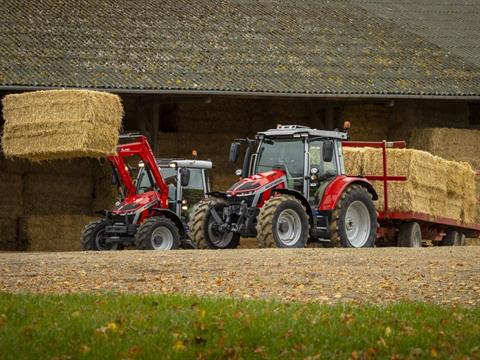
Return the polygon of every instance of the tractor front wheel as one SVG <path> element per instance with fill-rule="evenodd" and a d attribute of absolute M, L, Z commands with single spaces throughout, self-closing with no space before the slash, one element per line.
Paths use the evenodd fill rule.
<path fill-rule="evenodd" d="M 309 220 L 305 209 L 300 201 L 292 195 L 280 195 L 269 199 L 263 206 L 260 211 L 256 227 L 257 235 L 257 240 L 259 247 L 300 248 L 305 248 L 309 235 Z"/>
<path fill-rule="evenodd" d="M 345 190 L 337 204 L 332 216 L 332 220 L 330 225 L 331 237 L 331 246 L 340 246 L 348 248 L 367 248 L 374 247 L 376 238 L 377 217 L 376 210 L 371 195 L 364 186 L 352 185 Z"/>
<path fill-rule="evenodd" d="M 118 243 L 107 243 L 106 240 L 105 228 L 107 224 L 107 222 L 103 220 L 96 220 L 86 225 L 82 233 L 81 240 L 83 250 L 105 251 L 112 250 L 116 250 L 120 247 Z"/>
<path fill-rule="evenodd" d="M 167 250 L 178 249 L 180 245 L 180 237 L 178 228 L 173 221 L 164 216 L 156 216 L 147 219 L 140 225 L 135 236 L 135 243 L 138 249 L 145 250 Z"/>
<path fill-rule="evenodd" d="M 227 231 L 221 231 L 218 227 L 212 214 L 211 211 L 215 211 L 221 218 L 222 216 L 223 208 L 227 205 L 226 200 L 219 198 L 211 197 L 203 200 L 198 203 L 193 210 L 189 224 L 190 234 L 191 238 L 198 248 L 203 249 L 207 248 L 214 249 L 233 249 L 238 247 L 240 240 L 240 236 L 239 234 Z"/>

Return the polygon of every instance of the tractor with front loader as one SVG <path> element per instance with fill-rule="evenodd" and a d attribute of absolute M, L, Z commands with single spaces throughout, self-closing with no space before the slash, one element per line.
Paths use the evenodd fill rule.
<path fill-rule="evenodd" d="M 188 237 L 186 224 L 188 210 L 199 200 L 204 198 L 209 189 L 207 170 L 212 168 L 212 161 L 176 159 L 156 159 L 145 136 L 136 134 L 120 135 L 121 144 L 117 145 L 117 155 L 107 157 L 112 166 L 113 183 L 117 185 L 120 199 L 113 210 L 99 211 L 103 218 L 86 225 L 81 238 L 83 250 L 115 250 L 134 245 L 139 249 L 154 250 L 165 250 L 176 249 L 180 247 L 189 248 L 195 247 Z"/>
<path fill-rule="evenodd" d="M 373 202 L 378 196 L 371 183 L 364 178 L 345 175 L 342 144 L 348 137 L 347 131 L 328 131 L 293 125 L 284 126 L 258 133 L 254 139 L 237 139 L 232 145 L 230 151 L 230 162 L 238 159 L 242 142 L 246 145 L 243 169 L 236 174 L 243 178 L 224 192 L 213 192 L 197 205 L 189 224 L 191 239 L 201 248 L 227 249 L 237 247 L 241 237 L 256 237 L 259 247 L 304 248 L 309 240 L 319 242 L 327 246 L 338 246 L 358 248 L 374 246 L 377 235 L 377 213 Z"/>

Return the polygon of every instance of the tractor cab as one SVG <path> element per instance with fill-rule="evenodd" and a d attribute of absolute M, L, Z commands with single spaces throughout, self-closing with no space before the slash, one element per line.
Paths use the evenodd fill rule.
<path fill-rule="evenodd" d="M 159 170 L 168 186 L 168 207 L 180 217 L 185 219 L 189 211 L 192 207 L 206 196 L 210 189 L 207 171 L 213 167 L 212 162 L 203 160 L 171 159 L 156 159 Z M 136 183 L 138 193 L 142 193 L 149 190 L 152 185 L 147 173 L 144 170 L 143 163 L 140 162 L 138 175 Z"/>
<path fill-rule="evenodd" d="M 271 177 L 273 173 L 278 177 L 286 176 L 286 188 L 302 194 L 305 199 L 312 203 L 317 203 L 321 199 L 328 184 L 337 176 L 345 172 L 342 151 L 341 141 L 346 140 L 348 136 L 346 132 L 318 130 L 302 126 L 293 125 L 291 126 L 284 126 L 258 133 L 255 141 L 249 140 L 237 140 L 232 144 L 230 161 L 235 162 L 239 152 L 238 148 L 243 141 L 248 147 L 257 145 L 256 153 L 247 148 L 242 174 L 238 171 L 244 178 L 241 182 L 234 185 L 227 193 L 239 195 L 246 192 L 241 189 L 250 189 L 264 173 Z"/>

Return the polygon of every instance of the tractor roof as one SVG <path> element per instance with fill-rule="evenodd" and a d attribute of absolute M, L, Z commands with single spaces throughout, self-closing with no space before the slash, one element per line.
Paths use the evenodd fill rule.
<path fill-rule="evenodd" d="M 206 160 L 194 160 L 179 158 L 174 158 L 166 159 L 164 158 L 160 159 L 156 158 L 158 166 L 163 167 L 170 167 L 170 163 L 175 163 L 177 167 L 186 168 L 210 169 L 214 166 L 213 165 L 212 161 Z"/>
<path fill-rule="evenodd" d="M 298 136 L 319 137 L 333 139 L 346 140 L 348 136 L 347 133 L 338 131 L 333 131 L 313 129 L 309 127 L 296 125 L 283 125 L 274 129 L 270 129 L 266 131 L 257 133 L 257 137 L 261 138 L 266 137 L 291 137 Z"/>

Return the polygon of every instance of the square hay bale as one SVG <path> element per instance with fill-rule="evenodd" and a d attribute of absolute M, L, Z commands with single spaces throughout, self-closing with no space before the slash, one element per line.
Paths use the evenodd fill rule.
<path fill-rule="evenodd" d="M 93 187 L 94 185 L 93 194 L 92 211 L 98 211 L 103 210 L 112 209 L 118 197 L 118 193 L 116 187 L 111 183 L 112 179 L 112 170 L 110 164 L 101 164 L 97 161 L 93 166 Z"/>
<path fill-rule="evenodd" d="M 0 251 L 10 251 L 19 249 L 18 234 L 18 218 L 14 218 L 10 217 L 11 218 L 0 218 Z"/>
<path fill-rule="evenodd" d="M 460 161 L 467 161 L 475 170 L 480 168 L 480 130 L 445 128 L 418 128 L 413 130 L 409 142 L 409 147 L 426 151 L 449 160 Z"/>
<path fill-rule="evenodd" d="M 24 214 L 29 215 L 71 214 L 87 214 L 91 213 L 92 198 L 93 192 L 93 179 L 89 174 L 85 176 L 71 176 L 58 174 L 54 173 L 29 173 L 24 176 L 24 190 L 23 194 L 24 204 Z"/>
<path fill-rule="evenodd" d="M 15 218 L 21 216 L 23 208 L 22 191 L 23 186 L 22 181 L 22 176 L 17 174 L 3 173 L 0 172 L 0 218 Z"/>
<path fill-rule="evenodd" d="M 87 177 L 92 176 L 92 169 L 97 159 L 81 158 L 78 159 L 52 160 L 37 162 L 33 162 L 27 161 L 25 165 L 23 165 L 25 172 L 31 174 L 58 174 L 58 175 Z"/>
<path fill-rule="evenodd" d="M 2 145 L 6 156 L 26 158 L 33 161 L 85 157 L 98 157 L 110 155 L 115 153 L 123 114 L 123 110 L 120 98 L 116 95 L 101 92 L 82 90 L 50 90 L 8 95 L 3 99 L 3 114 L 5 121 Z"/>
<path fill-rule="evenodd" d="M 28 216 L 24 218 L 21 225 L 22 239 L 27 245 L 28 251 L 77 251 L 81 250 L 81 234 L 84 227 L 90 222 L 96 219 L 95 217 L 76 215 L 45 215 L 43 216 Z"/>
<path fill-rule="evenodd" d="M 19 159 L 17 159 L 5 158 L 3 154 L 0 154 L 0 173 L 3 173 L 20 174 L 20 175 L 25 172 L 25 166 L 29 164 L 29 162 L 25 160 Z"/>
<path fill-rule="evenodd" d="M 388 149 L 388 174 L 393 175 L 407 176 L 408 180 L 404 182 L 389 182 L 389 206 L 391 210 L 402 211 L 412 211 L 421 212 L 436 216 L 447 217 L 468 223 L 472 223 L 475 216 L 475 200 L 474 173 L 468 165 L 447 160 L 423 151 L 408 149 Z M 346 169 L 347 174 L 354 175 L 359 171 L 363 175 L 383 175 L 382 153 L 380 149 L 362 148 L 351 148 L 344 152 Z M 384 205 L 383 182 L 379 181 L 372 181 L 379 196 L 376 206 L 378 210 L 382 210 Z"/>

